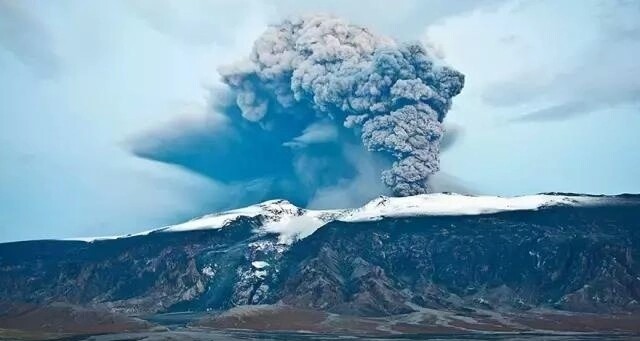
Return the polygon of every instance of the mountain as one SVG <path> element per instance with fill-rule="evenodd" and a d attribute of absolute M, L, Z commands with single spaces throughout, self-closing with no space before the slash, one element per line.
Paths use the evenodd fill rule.
<path fill-rule="evenodd" d="M 171 312 L 210 312 L 190 324 L 198 327 L 309 330 L 321 332 L 347 331 L 361 333 L 507 331 L 609 331 L 639 331 L 640 310 L 640 195 L 596 196 L 556 193 L 507 198 L 466 196 L 444 193 L 400 198 L 379 197 L 360 208 L 339 210 L 310 210 L 299 208 L 284 200 L 274 200 L 241 209 L 209 215 L 180 224 L 131 235 L 71 240 L 39 240 L 0 244 L 0 328 L 11 328 L 17 306 L 32 305 L 44 310 L 57 303 L 129 317 Z"/>

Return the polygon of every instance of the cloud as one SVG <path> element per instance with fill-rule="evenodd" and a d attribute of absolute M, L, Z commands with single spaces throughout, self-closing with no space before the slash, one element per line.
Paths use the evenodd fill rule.
<path fill-rule="evenodd" d="M 319 122 L 306 126 L 294 123 L 270 127 L 245 121 L 233 97 L 224 96 L 224 91 L 216 90 L 207 106 L 201 107 L 194 113 L 184 113 L 171 121 L 137 135 L 128 141 L 127 147 L 135 156 L 177 166 L 235 188 L 242 193 L 237 202 L 242 205 L 249 205 L 261 200 L 283 197 L 300 205 L 305 205 L 317 187 L 327 186 L 354 174 L 354 165 L 345 159 L 343 146 L 328 140 L 335 137 L 335 128 Z M 290 147 L 295 143 L 298 148 Z M 249 191 L 248 187 L 257 189 Z"/>
<path fill-rule="evenodd" d="M 176 0 L 139 0 L 127 3 L 139 17 L 146 21 L 150 27 L 163 34 L 173 38 L 179 42 L 204 46 L 213 45 L 230 45 L 248 33 L 243 28 L 266 24 L 265 19 L 272 14 L 273 9 L 261 1 L 249 0 L 240 0 L 204 1 L 198 0 L 187 2 Z"/>
<path fill-rule="evenodd" d="M 382 173 L 383 180 L 398 195 L 409 195 L 428 192 L 427 177 L 439 170 L 438 146 L 443 130 L 441 124 L 451 104 L 451 99 L 461 91 L 464 83 L 464 76 L 430 55 L 421 44 L 400 44 L 391 39 L 332 16 L 316 15 L 287 20 L 272 26 L 256 41 L 249 59 L 220 70 L 224 80 L 237 94 L 236 103 L 247 121 L 261 123 L 271 129 L 280 123 L 290 125 L 291 120 L 312 122 L 318 119 L 328 119 L 360 132 L 363 143 L 371 151 L 383 153 L 396 160 L 390 169 Z"/>
<path fill-rule="evenodd" d="M 345 154 L 348 161 L 355 166 L 355 171 L 352 177 L 338 179 L 337 184 L 317 188 L 308 202 L 308 208 L 323 209 L 353 207 L 359 207 L 364 203 L 380 195 L 389 194 L 389 190 L 380 180 L 379 174 L 381 170 L 388 166 L 388 162 L 376 155 L 366 152 L 361 146 L 353 145 L 348 145 Z"/>
<path fill-rule="evenodd" d="M 450 61 L 468 74 L 470 81 L 466 86 L 464 98 L 483 101 L 474 105 L 486 107 L 485 111 L 510 113 L 503 120 L 510 122 L 555 121 L 572 119 L 601 109 L 637 104 L 640 99 L 640 79 L 634 75 L 640 74 L 640 67 L 633 57 L 640 53 L 640 4 L 632 1 L 568 1 L 560 3 L 553 1 L 520 1 L 512 0 L 491 8 L 486 7 L 448 18 L 428 28 L 425 38 L 444 51 Z"/>
<path fill-rule="evenodd" d="M 510 120 L 513 122 L 533 122 L 556 121 L 563 120 L 588 113 L 600 107 L 586 102 L 569 102 L 551 106 L 537 110 L 515 117 Z"/>
<path fill-rule="evenodd" d="M 327 13 L 346 18 L 358 25 L 375 28 L 376 32 L 383 33 L 404 40 L 413 40 L 417 39 L 426 26 L 453 15 L 468 12 L 480 8 L 492 8 L 506 0 L 410 0 L 396 1 L 391 6 L 388 0 L 354 0 L 348 1 L 336 0 L 314 1 L 282 0 L 269 1 L 282 17 L 289 16 L 298 16 L 313 13 Z M 391 7 L 394 15 L 387 14 Z"/>
<path fill-rule="evenodd" d="M 515 107 L 534 102 L 546 103 L 542 107 L 525 113 L 513 119 L 512 122 L 553 121 L 569 119 L 599 110 L 604 107 L 612 107 L 640 102 L 640 80 L 636 75 L 640 74 L 640 65 L 634 56 L 640 54 L 640 21 L 630 18 L 640 18 L 640 7 L 637 3 L 612 1 L 596 6 L 592 4 L 591 11 L 587 14 L 594 26 L 593 39 L 584 39 L 580 30 L 565 29 L 566 44 L 580 43 L 577 56 L 575 50 L 561 50 L 560 56 L 553 56 L 561 61 L 566 60 L 566 64 L 561 63 L 555 67 L 546 67 L 535 72 L 522 73 L 515 78 L 499 81 L 486 88 L 484 98 L 489 104 L 497 106 Z M 579 25 L 569 20 L 566 25 Z"/>
<path fill-rule="evenodd" d="M 448 150 L 453 147 L 462 136 L 464 132 L 462 126 L 455 124 L 446 124 L 444 131 L 443 136 L 440 142 L 440 152 L 444 152 Z"/>
<path fill-rule="evenodd" d="M 335 126 L 328 122 L 315 122 L 304 129 L 301 135 L 294 138 L 290 141 L 283 143 L 283 146 L 294 148 L 302 148 L 311 144 L 332 142 L 338 140 L 338 131 Z"/>
<path fill-rule="evenodd" d="M 445 172 L 439 172 L 433 176 L 429 179 L 431 188 L 436 192 L 449 192 L 470 195 L 480 195 L 479 191 L 472 185 L 465 181 L 455 176 L 448 174 Z"/>
<path fill-rule="evenodd" d="M 262 179 L 271 183 L 270 196 L 283 196 L 301 205 L 314 201 L 318 192 L 331 193 L 350 184 L 362 182 L 364 173 L 370 179 L 371 169 L 364 172 L 359 163 L 364 157 L 354 158 L 354 146 L 359 146 L 360 152 L 379 159 L 374 165 L 387 167 L 377 168 L 379 184 L 386 184 L 394 194 L 405 195 L 429 192 L 428 178 L 439 170 L 439 144 L 444 132 L 442 123 L 451 104 L 451 99 L 461 91 L 465 77 L 434 57 L 420 44 L 398 42 L 332 16 L 316 15 L 286 20 L 270 27 L 255 41 L 250 57 L 219 69 L 223 81 L 231 91 L 224 101 L 210 104 L 211 110 L 228 118 L 224 130 L 217 131 L 192 127 L 176 136 L 162 132 L 154 139 L 163 143 L 141 141 L 133 146 L 133 152 L 138 156 L 181 166 L 224 183 L 234 183 Z M 369 192 L 352 190 L 351 203 L 369 196 Z M 380 192 L 381 185 L 366 187 Z"/>
<path fill-rule="evenodd" d="M 46 78 L 53 77 L 58 73 L 60 66 L 60 62 L 54 48 L 52 38 L 44 24 L 27 6 L 26 2 L 6 0 L 0 0 L 0 48 L 3 48 L 10 52 L 24 64 L 30 67 L 38 76 Z"/>
<path fill-rule="evenodd" d="M 485 98 L 489 103 L 499 106 L 516 106 L 536 101 L 555 103 L 546 107 L 528 112 L 514 119 L 513 121 L 554 121 L 568 119 L 593 112 L 605 107 L 640 103 L 640 79 L 634 75 L 640 74 L 640 66 L 632 56 L 640 52 L 640 36 L 629 41 L 627 36 L 623 41 L 615 41 L 613 36 L 605 35 L 602 42 L 590 48 L 575 65 L 557 73 L 546 79 L 537 80 L 536 86 L 518 81 L 512 81 L 496 85 L 488 89 Z"/>

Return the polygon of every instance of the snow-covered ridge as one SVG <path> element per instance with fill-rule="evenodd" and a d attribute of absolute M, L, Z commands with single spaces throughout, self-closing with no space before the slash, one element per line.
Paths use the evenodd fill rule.
<path fill-rule="evenodd" d="M 300 208 L 284 200 L 272 200 L 246 207 L 219 213 L 211 214 L 182 223 L 131 235 L 90 238 L 74 238 L 73 240 L 91 241 L 121 238 L 144 235 L 154 232 L 174 232 L 223 228 L 241 217 L 260 218 L 261 226 L 256 232 L 279 234 L 279 243 L 288 244 L 310 235 L 322 226 L 332 221 L 356 222 L 378 220 L 387 217 L 427 216 L 446 215 L 473 215 L 522 210 L 535 210 L 545 206 L 564 205 L 581 206 L 595 204 L 607 199 L 607 197 L 545 194 L 511 197 L 481 196 L 471 196 L 448 193 L 435 193 L 404 197 L 379 197 L 357 209 L 313 210 Z"/>
<path fill-rule="evenodd" d="M 278 200 L 272 200 L 246 207 L 225 212 L 208 215 L 179 224 L 162 228 L 162 232 L 174 232 L 205 229 L 214 229 L 221 228 L 241 217 L 260 218 L 262 225 L 259 232 L 274 233 L 279 234 L 281 243 L 289 244 L 297 239 L 301 239 L 311 234 L 320 227 L 331 221 L 336 220 L 344 213 L 340 210 L 309 210 L 300 208 L 285 200 L 280 199 Z"/>

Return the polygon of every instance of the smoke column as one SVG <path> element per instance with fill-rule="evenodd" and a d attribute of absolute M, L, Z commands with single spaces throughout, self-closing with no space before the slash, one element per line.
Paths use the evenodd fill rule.
<path fill-rule="evenodd" d="M 464 75 L 438 62 L 419 43 L 398 43 L 386 37 L 374 34 L 365 28 L 350 24 L 341 19 L 329 16 L 319 15 L 289 20 L 269 27 L 255 43 L 249 58 L 219 70 L 224 81 L 235 91 L 237 104 L 246 120 L 269 127 L 270 115 L 313 115 L 316 120 L 328 120 L 352 129 L 369 151 L 384 153 L 394 159 L 392 166 L 381 174 L 382 180 L 395 194 L 404 196 L 429 192 L 428 177 L 439 170 L 439 144 L 444 132 L 442 123 L 451 104 L 451 98 L 460 93 L 464 83 Z M 294 110 L 302 105 L 312 110 Z"/>

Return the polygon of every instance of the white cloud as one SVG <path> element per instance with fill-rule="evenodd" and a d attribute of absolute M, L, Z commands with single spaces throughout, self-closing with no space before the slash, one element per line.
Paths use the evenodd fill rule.
<path fill-rule="evenodd" d="M 54 76 L 58 71 L 59 65 L 59 60 L 54 48 L 53 42 L 47 27 L 36 14 L 29 10 L 27 2 L 4 0 L 0 0 L 0 54 L 3 48 L 12 54 L 20 61 L 34 70 L 36 75 L 48 78 Z M 0 55 L 0 65 L 2 62 Z"/>
<path fill-rule="evenodd" d="M 427 29 L 428 39 L 444 50 L 448 60 L 468 76 L 464 95 L 471 96 L 489 106 L 509 108 L 511 112 L 511 119 L 521 116 L 528 120 L 562 119 L 597 110 L 602 107 L 637 102 L 640 97 L 639 65 L 634 58 L 640 51 L 640 22 L 629 19 L 640 17 L 640 5 L 615 1 L 605 2 L 588 0 L 579 2 L 533 1 L 511 1 L 495 9 L 480 9 L 471 13 L 449 18 Z"/>

